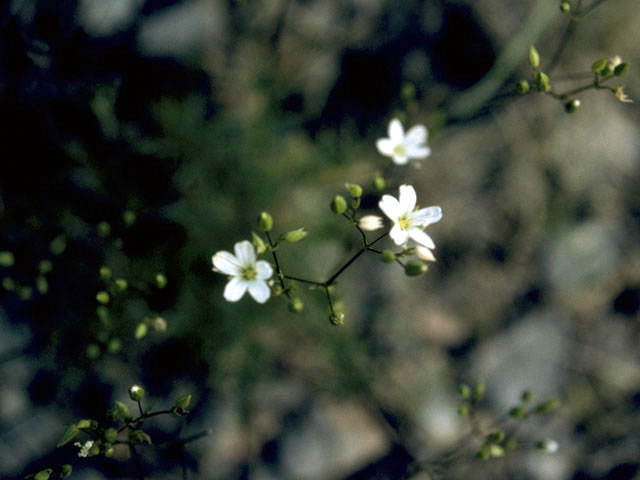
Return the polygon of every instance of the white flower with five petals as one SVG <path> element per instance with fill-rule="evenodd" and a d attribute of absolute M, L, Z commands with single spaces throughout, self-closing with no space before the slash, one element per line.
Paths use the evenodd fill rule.
<path fill-rule="evenodd" d="M 400 120 L 393 118 L 389 124 L 388 129 L 388 138 L 384 138 L 378 139 L 376 145 L 379 152 L 383 155 L 391 157 L 394 163 L 400 165 L 404 165 L 411 159 L 419 159 L 427 157 L 430 153 L 430 148 L 422 144 L 427 140 L 428 131 L 423 125 L 416 125 L 409 129 L 406 135 Z"/>
<path fill-rule="evenodd" d="M 423 231 L 426 226 L 438 222 L 442 217 L 441 207 L 433 206 L 421 209 L 416 209 L 416 204 L 417 200 L 416 193 L 413 187 L 409 185 L 402 185 L 399 189 L 399 198 L 397 199 L 390 195 L 384 195 L 379 203 L 379 207 L 385 215 L 392 220 L 393 226 L 389 233 L 392 239 L 396 245 L 406 245 L 410 238 L 418 244 L 430 249 L 435 249 L 435 245 L 430 236 Z"/>
<path fill-rule="evenodd" d="M 257 260 L 255 248 L 249 241 L 241 241 L 234 245 L 235 255 L 225 251 L 220 251 L 213 255 L 212 260 L 215 270 L 232 277 L 227 284 L 224 291 L 224 298 L 230 302 L 235 302 L 241 299 L 247 290 L 252 297 L 259 303 L 265 303 L 269 298 L 271 293 L 266 281 L 273 275 L 273 270 L 270 264 L 263 260 Z"/>

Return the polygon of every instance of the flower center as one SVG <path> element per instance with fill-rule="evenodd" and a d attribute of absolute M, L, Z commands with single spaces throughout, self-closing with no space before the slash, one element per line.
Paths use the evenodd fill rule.
<path fill-rule="evenodd" d="M 393 150 L 394 155 L 400 156 L 404 156 L 405 154 L 405 149 L 404 145 L 400 144 L 398 145 L 396 145 Z"/>
<path fill-rule="evenodd" d="M 256 279 L 257 277 L 257 271 L 255 267 L 256 266 L 251 265 L 246 267 L 241 270 L 241 278 L 246 281 L 252 281 Z"/>
<path fill-rule="evenodd" d="M 410 218 L 408 214 L 407 214 L 400 216 L 397 221 L 398 224 L 402 230 L 406 230 L 409 229 L 410 225 Z"/>

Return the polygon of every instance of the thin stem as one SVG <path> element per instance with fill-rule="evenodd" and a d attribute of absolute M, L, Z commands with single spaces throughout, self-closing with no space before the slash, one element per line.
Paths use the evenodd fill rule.
<path fill-rule="evenodd" d="M 148 418 L 159 415 L 168 414 L 172 414 L 171 410 L 163 410 L 159 411 L 143 414 L 136 418 L 128 421 L 127 420 L 126 424 L 118 429 L 118 433 Z"/>
<path fill-rule="evenodd" d="M 331 313 L 331 314 L 335 315 L 335 312 L 333 306 L 332 301 L 329 290 L 328 286 L 325 286 L 325 290 L 327 297 Z"/>
<path fill-rule="evenodd" d="M 366 251 L 366 247 L 363 247 L 341 267 L 325 282 L 325 286 L 331 285 L 337 278 L 341 274 L 361 255 Z"/>
<path fill-rule="evenodd" d="M 135 444 L 129 443 L 129 448 L 130 448 L 138 476 L 138 480 L 144 480 L 144 475 L 141 462 L 137 451 L 134 445 Z"/>
<path fill-rule="evenodd" d="M 268 240 L 269 244 L 271 248 L 272 255 L 276 269 L 277 274 L 282 288 L 287 297 L 290 297 L 290 294 L 286 287 L 284 280 L 284 276 L 279 264 L 278 260 L 277 255 L 274 249 L 274 244 L 269 233 L 270 232 L 264 232 Z"/>
<path fill-rule="evenodd" d="M 283 276 L 285 279 L 298 281 L 299 282 L 323 287 L 326 285 L 322 282 L 320 282 L 306 279 L 285 274 Z"/>
<path fill-rule="evenodd" d="M 144 416 L 144 414 L 140 400 L 137 400 L 138 408 L 139 408 L 140 416 Z"/>

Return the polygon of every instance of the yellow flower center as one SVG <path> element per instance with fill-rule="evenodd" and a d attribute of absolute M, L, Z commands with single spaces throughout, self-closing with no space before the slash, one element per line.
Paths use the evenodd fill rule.
<path fill-rule="evenodd" d="M 256 266 L 251 265 L 246 267 L 241 270 L 241 278 L 246 281 L 252 281 L 256 279 L 257 277 L 257 271 L 255 267 Z"/>
<path fill-rule="evenodd" d="M 394 155 L 400 156 L 404 156 L 405 154 L 405 150 L 404 145 L 400 144 L 398 145 L 396 145 L 393 150 Z"/>
<path fill-rule="evenodd" d="M 406 230 L 409 228 L 410 224 L 410 219 L 408 213 L 404 215 L 400 216 L 397 221 L 398 224 L 402 230 Z"/>

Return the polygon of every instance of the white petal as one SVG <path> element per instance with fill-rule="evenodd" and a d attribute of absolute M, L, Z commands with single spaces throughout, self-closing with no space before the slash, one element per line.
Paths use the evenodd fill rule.
<path fill-rule="evenodd" d="M 258 303 L 262 303 L 266 302 L 269 298 L 271 293 L 269 288 L 265 282 L 257 280 L 259 281 L 253 281 L 249 286 L 249 293 Z"/>
<path fill-rule="evenodd" d="M 421 245 L 417 245 L 416 248 L 416 253 L 418 257 L 424 260 L 435 262 L 436 260 L 435 256 L 433 254 L 432 250 L 428 248 Z"/>
<path fill-rule="evenodd" d="M 358 223 L 360 228 L 366 231 L 374 231 L 379 229 L 383 227 L 383 219 L 376 215 L 366 215 L 361 218 Z"/>
<path fill-rule="evenodd" d="M 412 213 L 411 218 L 413 224 L 424 227 L 437 222 L 442 218 L 442 211 L 440 207 L 436 206 L 431 206 L 416 211 Z"/>
<path fill-rule="evenodd" d="M 407 131 L 405 138 L 405 145 L 412 145 L 417 146 L 425 142 L 427 138 L 427 129 L 422 125 L 415 125 Z"/>
<path fill-rule="evenodd" d="M 397 154 L 392 157 L 394 163 L 398 165 L 403 165 L 407 163 L 409 159 L 410 158 L 406 155 L 397 155 Z"/>
<path fill-rule="evenodd" d="M 433 241 L 430 236 L 423 231 L 417 228 L 413 228 L 408 231 L 408 236 L 420 245 L 424 246 L 431 249 L 435 249 L 435 245 Z"/>
<path fill-rule="evenodd" d="M 393 151 L 396 145 L 391 139 L 387 138 L 382 138 L 377 140 L 376 145 L 378 150 L 382 155 L 389 156 L 393 156 Z"/>
<path fill-rule="evenodd" d="M 402 245 L 406 244 L 409 238 L 409 235 L 407 231 L 401 229 L 399 225 L 394 225 L 389 234 L 392 239 L 396 245 Z"/>
<path fill-rule="evenodd" d="M 271 265 L 267 262 L 263 260 L 260 260 L 256 262 L 257 280 L 268 280 L 272 276 L 273 272 Z"/>
<path fill-rule="evenodd" d="M 383 196 L 379 203 L 379 208 L 386 216 L 395 221 L 403 212 L 401 211 L 400 204 L 396 198 L 389 195 L 383 195 Z"/>
<path fill-rule="evenodd" d="M 256 254 L 255 249 L 251 242 L 245 240 L 237 243 L 234 245 L 234 249 L 238 263 L 242 267 L 254 265 L 256 261 Z"/>
<path fill-rule="evenodd" d="M 225 251 L 220 251 L 212 256 L 212 262 L 215 268 L 225 274 L 230 275 L 237 276 L 240 272 L 240 267 L 236 258 L 236 257 L 229 252 Z"/>
<path fill-rule="evenodd" d="M 237 277 L 233 277 L 227 284 L 224 291 L 224 297 L 227 301 L 232 302 L 236 302 L 241 299 L 244 294 L 249 286 L 248 282 L 245 281 Z"/>
<path fill-rule="evenodd" d="M 429 147 L 423 146 L 410 145 L 406 145 L 405 148 L 406 155 L 412 158 L 425 158 L 430 155 L 431 151 Z"/>
<path fill-rule="evenodd" d="M 417 198 L 416 193 L 413 187 L 409 185 L 401 185 L 399 188 L 399 199 L 401 214 L 409 213 L 412 212 L 416 205 Z"/>
<path fill-rule="evenodd" d="M 404 130 L 400 121 L 396 117 L 390 121 L 388 128 L 388 134 L 390 139 L 396 144 L 403 143 L 404 139 Z"/>

